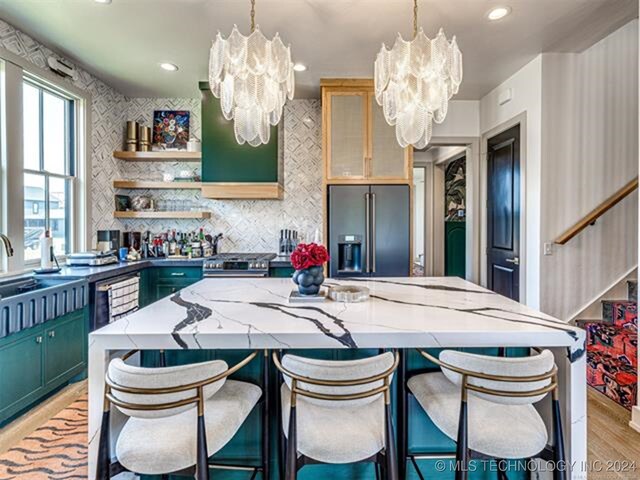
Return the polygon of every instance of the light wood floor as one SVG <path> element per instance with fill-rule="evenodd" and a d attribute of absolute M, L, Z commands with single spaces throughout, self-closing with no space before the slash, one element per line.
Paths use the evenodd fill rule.
<path fill-rule="evenodd" d="M 588 387 L 588 461 L 593 465 L 604 469 L 611 467 L 612 471 L 593 472 L 588 473 L 588 480 L 635 480 L 640 478 L 640 434 L 634 430 L 628 425 L 630 418 L 630 412 L 595 390 Z M 635 470 L 631 469 L 620 471 L 617 465 L 610 462 L 635 462 Z"/>
<path fill-rule="evenodd" d="M 640 434 L 629 427 L 630 412 L 598 392 L 588 387 L 588 461 L 604 469 L 612 462 L 635 462 L 636 470 L 621 472 L 612 464 L 612 470 L 599 472 L 591 471 L 588 475 L 588 480 L 635 480 L 640 478 Z M 23 438 L 45 423 L 58 412 L 87 392 L 87 384 L 85 380 L 67 387 L 15 421 L 0 430 L 0 455 Z"/>

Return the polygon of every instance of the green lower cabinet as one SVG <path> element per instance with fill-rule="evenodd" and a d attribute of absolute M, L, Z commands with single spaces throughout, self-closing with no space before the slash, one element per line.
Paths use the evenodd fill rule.
<path fill-rule="evenodd" d="M 21 410 L 27 405 L 35 401 L 42 392 L 44 386 L 43 365 L 43 334 L 42 329 L 37 327 L 10 336 L 0 341 L 0 426 L 5 418 L 6 419 Z"/>
<path fill-rule="evenodd" d="M 87 343 L 88 307 L 9 336 L 0 340 L 0 426 L 35 403 L 40 399 L 85 371 L 87 363 Z"/>
<path fill-rule="evenodd" d="M 140 288 L 146 291 L 145 306 L 168 296 L 202 279 L 202 267 L 157 267 L 145 270 L 144 287 Z"/>
<path fill-rule="evenodd" d="M 273 267 L 269 268 L 269 277 L 282 278 L 288 278 L 292 277 L 295 270 L 291 267 Z"/>
<path fill-rule="evenodd" d="M 83 311 L 78 311 L 47 323 L 44 336 L 45 348 L 45 386 L 59 383 L 70 375 L 74 375 L 85 366 L 86 350 L 85 344 L 86 332 Z"/>

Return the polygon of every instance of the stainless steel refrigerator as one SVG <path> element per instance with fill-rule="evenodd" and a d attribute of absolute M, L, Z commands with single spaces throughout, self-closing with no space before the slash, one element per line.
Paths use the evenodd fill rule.
<path fill-rule="evenodd" d="M 329 231 L 330 277 L 374 276 L 408 276 L 410 264 L 410 191 L 407 185 L 333 185 L 328 188 Z"/>

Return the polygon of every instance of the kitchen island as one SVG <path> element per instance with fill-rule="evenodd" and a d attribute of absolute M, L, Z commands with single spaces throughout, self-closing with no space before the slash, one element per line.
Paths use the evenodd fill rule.
<path fill-rule="evenodd" d="M 110 355 L 115 351 L 136 349 L 143 350 L 315 349 L 442 348 L 542 347 L 552 349 L 559 369 L 560 397 L 563 405 L 567 459 L 579 465 L 586 461 L 586 395 L 584 335 L 583 331 L 459 278 L 414 278 L 329 279 L 326 284 L 356 284 L 369 287 L 371 296 L 367 302 L 346 304 L 329 301 L 318 303 L 289 303 L 288 299 L 293 285 L 290 279 L 267 278 L 263 279 L 237 278 L 204 279 L 131 315 L 92 333 L 89 340 L 89 399 L 90 479 L 94 475 L 101 414 L 104 377 Z M 572 478 L 587 478 L 580 467 L 573 470 Z"/>

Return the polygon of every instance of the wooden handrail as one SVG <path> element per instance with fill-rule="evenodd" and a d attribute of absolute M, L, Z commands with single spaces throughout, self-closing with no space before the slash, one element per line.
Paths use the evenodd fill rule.
<path fill-rule="evenodd" d="M 563 245 L 573 238 L 586 228 L 591 225 L 600 217 L 618 203 L 638 188 L 638 178 L 636 177 L 599 205 L 571 227 L 568 229 L 553 242 L 556 244 Z"/>

